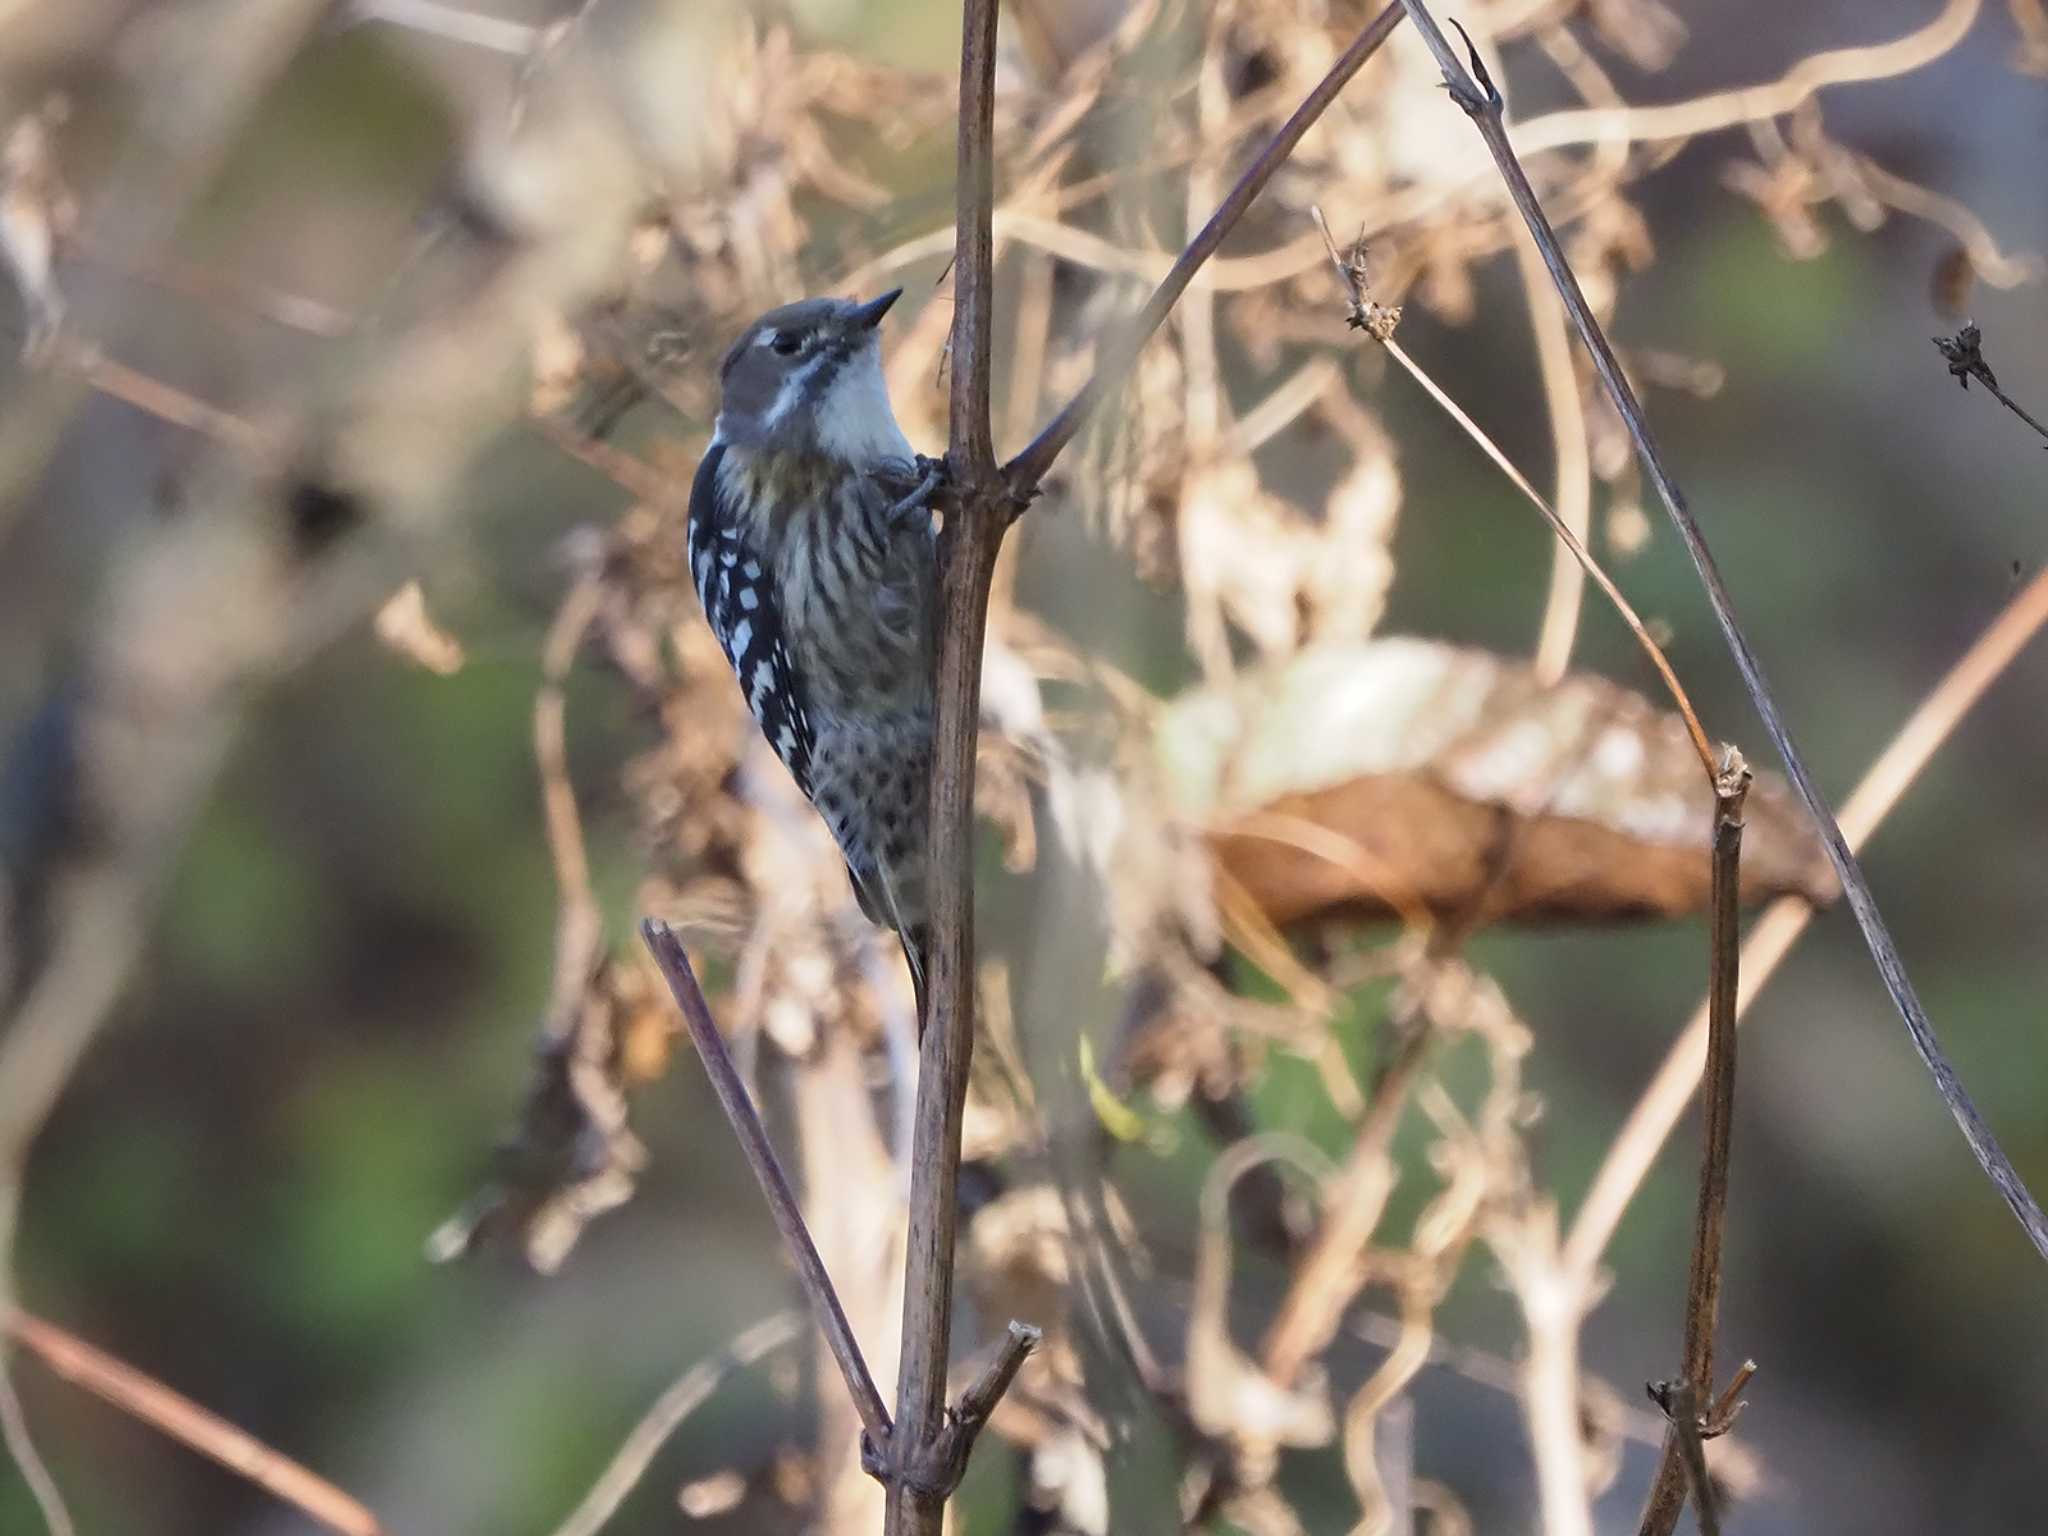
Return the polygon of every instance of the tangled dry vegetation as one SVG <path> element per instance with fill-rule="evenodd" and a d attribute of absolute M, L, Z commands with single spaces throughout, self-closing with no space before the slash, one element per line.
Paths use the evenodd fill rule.
<path fill-rule="evenodd" d="M 1585 575 L 1561 547 L 1528 655 L 1496 655 L 1383 632 L 1394 529 L 1414 490 L 1378 401 L 1409 382 L 1355 329 L 1321 217 L 1391 331 L 1399 305 L 1473 321 L 1478 267 L 1505 259 L 1519 275 L 1553 436 L 1555 514 L 1620 570 L 1650 535 L 1634 453 L 1434 62 L 1404 28 L 1325 113 L 1141 357 L 1133 384 L 1081 439 L 1005 551 L 990 615 L 977 804 L 1001 841 L 985 885 L 979 1035 L 963 1153 L 974 1174 L 959 1277 L 982 1334 L 1017 1316 L 1047 1335 L 991 1422 L 1023 1455 L 1019 1529 L 1110 1530 L 1113 1461 L 1140 1418 L 1169 1446 L 1180 1516 L 1278 1534 L 1303 1528 L 1275 1476 L 1291 1455 L 1336 1454 L 1367 1532 L 1470 1529 L 1454 1491 L 1415 1477 L 1415 1373 L 1453 1368 L 1521 1396 L 1551 1536 L 1581 1533 L 1623 1438 L 1662 1440 L 1663 1420 L 1577 1368 L 1577 1324 L 1601 1294 L 1603 1242 L 1689 1093 L 1698 1057 L 1615 1145 L 1602 1205 L 1567 1224 L 1530 1159 L 1529 1029 L 1463 945 L 1488 923 L 1652 921 L 1704 909 L 1714 806 L 1671 701 L 1570 670 Z M 64 924 L 144 903 L 219 751 L 239 684 L 307 651 L 382 597 L 490 434 L 518 418 L 625 490 L 631 505 L 570 538 L 568 581 L 544 644 L 533 732 L 561 898 L 553 982 L 531 1094 L 488 1186 L 433 1239 L 443 1258 L 499 1235 L 556 1271 L 589 1221 L 631 1197 L 646 1156 L 632 1122 L 673 1102 L 674 1024 L 656 972 L 592 896 L 563 683 L 575 667 L 609 668 L 643 705 L 652 741 L 620 770 L 648 870 L 635 906 L 666 919 L 696 953 L 798 1183 L 813 1236 L 871 1359 L 896 1358 L 914 1036 L 908 980 L 853 907 L 833 845 L 754 730 L 682 568 L 683 495 L 715 410 L 715 358 L 752 315 L 798 293 L 909 287 L 889 352 L 892 394 L 913 443 L 944 442 L 952 214 L 917 179 L 951 144 L 956 83 L 801 44 L 784 23 L 707 7 L 679 26 L 660 6 L 604 5 L 540 32 L 418 3 L 359 7 L 430 46 L 512 53 L 512 108 L 481 121 L 445 227 L 343 382 L 283 420 L 229 416 L 120 368 L 65 320 L 62 259 L 90 238 L 65 182 L 61 107 L 21 114 L 8 132 L 1 233 L 46 391 L 108 389 L 218 441 L 201 518 L 134 557 L 96 670 L 174 699 L 191 753 L 106 837 L 11 989 L 15 1050 L 40 1005 L 90 1026 L 106 999 L 65 971 Z M 1012 451 L 1092 374 L 1106 336 L 1368 17 L 1269 1 L 1139 3 L 1090 38 L 1085 7 L 1008 6 L 996 105 L 997 441 Z M 1823 204 L 1865 229 L 1894 214 L 1936 221 L 1955 238 L 1951 275 L 2005 287 L 2033 275 L 1964 209 L 1828 137 L 1824 87 L 1909 72 L 1956 46 L 1981 5 L 1952 0 L 1908 36 L 1807 58 L 1775 81 L 1646 110 L 1622 100 L 1607 61 L 1654 72 L 1685 46 L 1684 22 L 1660 0 L 1497 0 L 1462 15 L 1497 78 L 1541 76 L 1571 104 L 1514 123 L 1514 137 L 1598 315 L 1656 254 L 1634 187 L 1691 141 L 1712 135 L 1731 194 L 1755 201 L 1796 258 L 1819 248 Z M 783 1456 L 684 1492 L 694 1513 L 751 1500 L 833 1531 L 872 1528 L 882 1492 L 861 1469 L 853 1410 L 821 1369 L 815 1434 Z M 1192 1255 L 1152 1252 L 1114 1168 L 1179 1123 L 1213 1135 Z M 1838 891 L 1797 804 L 1769 778 L 1751 793 L 1743 901 L 1795 912 Z M 1528 1347 L 1513 1365 L 1438 1339 L 1432 1317 L 1456 1276 L 1492 1266 L 1520 1304 Z M 1158 666 L 1158 641 L 1126 612 L 1058 604 L 1062 580 L 1108 553 L 1180 603 L 1187 665 Z M 1282 1057 L 1308 1064 L 1355 1139 L 1340 1162 L 1258 1122 L 1257 1085 Z M 381 604 L 377 631 L 420 665 L 453 672 L 464 659 L 412 583 Z M 87 794 L 172 733 L 89 698 Z M 270 306 L 282 323 L 361 337 L 363 321 L 185 273 L 194 302 Z M 1647 388 L 1711 391 L 1712 361 L 1633 353 L 1625 362 Z M 651 1453 L 647 1430 L 564 1530 L 596 1530 Z M 245 92 L 302 40 L 282 21 L 247 45 Z M 1715 1478 L 1737 1496 L 1758 1471 L 1735 1437 L 1710 1445 Z M 773 1318 L 717 1368 L 756 1357 L 796 1332 Z M 244 629 L 193 622 L 231 597 L 251 602 Z M 666 1427 L 715 1384 L 716 1369 L 656 1411 Z M 1386 1217 L 1399 1183 L 1427 1189 L 1411 1221 Z M 2047 30 L 2031 0 L 2012 0 L 2034 53 Z M 1428 1128 L 1420 1157 L 1394 1156 L 1402 1120 Z M 160 226 L 118 244 L 146 262 Z M 213 571 L 195 594 L 165 573 Z M 1360 989 L 1385 1008 L 1361 1031 Z"/>

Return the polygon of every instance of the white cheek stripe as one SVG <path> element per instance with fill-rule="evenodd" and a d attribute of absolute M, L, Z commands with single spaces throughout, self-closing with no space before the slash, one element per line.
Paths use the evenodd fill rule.
<path fill-rule="evenodd" d="M 814 357 L 785 378 L 764 420 L 765 427 L 772 432 L 796 405 L 802 396 L 809 379 L 815 374 L 825 359 L 821 355 Z"/>

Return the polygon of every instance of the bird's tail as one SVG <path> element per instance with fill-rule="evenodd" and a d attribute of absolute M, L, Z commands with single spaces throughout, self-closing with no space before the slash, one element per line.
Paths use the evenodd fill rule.
<path fill-rule="evenodd" d="M 920 925 L 917 929 L 899 930 L 899 937 L 912 978 L 916 1019 L 917 1038 L 921 1042 L 928 1018 L 929 998 L 927 975 L 930 941 L 929 927 Z"/>

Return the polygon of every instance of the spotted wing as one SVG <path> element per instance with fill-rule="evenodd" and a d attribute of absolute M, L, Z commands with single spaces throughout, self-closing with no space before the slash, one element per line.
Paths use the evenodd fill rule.
<path fill-rule="evenodd" d="M 778 595 L 769 561 L 747 538 L 746 525 L 721 486 L 719 471 L 726 449 L 714 442 L 699 467 L 693 484 L 687 528 L 687 551 L 691 572 L 707 621 L 720 642 L 754 717 L 807 798 L 811 795 L 812 726 L 805 707 L 803 683 L 786 644 Z"/>

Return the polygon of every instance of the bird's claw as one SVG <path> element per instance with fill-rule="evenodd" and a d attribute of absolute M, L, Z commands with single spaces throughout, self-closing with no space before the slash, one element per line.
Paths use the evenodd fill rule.
<path fill-rule="evenodd" d="M 914 456 L 912 471 L 918 477 L 915 486 L 889 509 L 885 519 L 893 525 L 900 523 L 927 509 L 949 480 L 949 467 L 944 456 L 934 458 L 920 454 Z"/>

